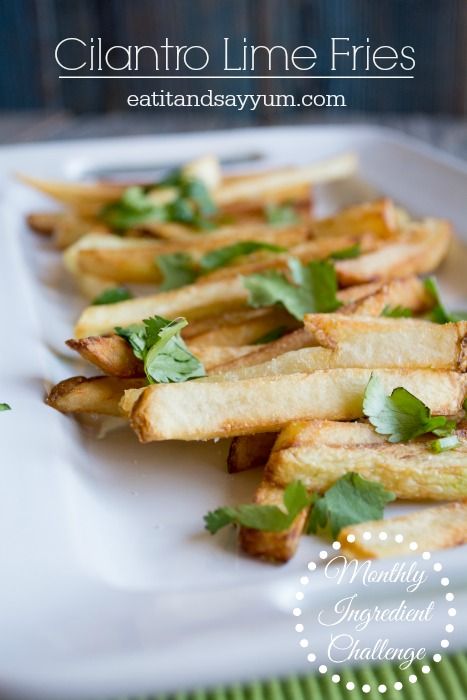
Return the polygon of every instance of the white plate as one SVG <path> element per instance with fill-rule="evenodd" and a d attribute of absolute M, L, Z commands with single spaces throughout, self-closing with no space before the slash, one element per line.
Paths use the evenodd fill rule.
<path fill-rule="evenodd" d="M 322 212 L 383 192 L 417 214 L 449 217 L 463 240 L 467 240 L 467 168 L 461 163 L 384 130 L 353 127 L 312 127 L 244 130 L 163 137 L 89 141 L 4 147 L 0 152 L 1 203 L 0 270 L 1 339 L 0 400 L 10 402 L 14 410 L 1 415 L 0 523 L 1 567 L 0 600 L 0 685 L 2 697 L 69 698 L 181 689 L 310 669 L 298 646 L 291 616 L 292 594 L 306 562 L 323 546 L 318 540 L 306 537 L 295 560 L 279 569 L 236 554 L 233 536 L 227 531 L 213 538 L 203 531 L 202 514 L 218 505 L 249 501 L 259 474 L 227 475 L 224 470 L 226 444 L 139 444 L 128 430 L 120 430 L 103 439 L 42 404 L 45 387 L 71 374 L 90 371 L 65 353 L 63 341 L 71 335 L 72 322 L 83 303 L 74 293 L 57 257 L 40 238 L 25 230 L 23 215 L 46 202 L 11 179 L 13 170 L 59 178 L 76 178 L 97 167 L 124 162 L 161 162 L 187 159 L 210 151 L 225 156 L 261 151 L 267 164 L 307 162 L 354 148 L 361 157 L 361 180 L 320 188 L 316 195 Z M 439 273 L 448 300 L 461 308 L 467 295 L 466 250 L 459 242 Z M 455 586 L 460 587 L 465 548 L 442 553 L 439 557 Z M 326 600 L 326 582 L 318 575 L 314 595 L 316 601 Z M 452 636 L 451 648 L 466 644 L 465 631 Z M 440 635 L 429 631 L 426 646 L 435 648 Z M 456 601 L 460 615 L 461 592 Z"/>

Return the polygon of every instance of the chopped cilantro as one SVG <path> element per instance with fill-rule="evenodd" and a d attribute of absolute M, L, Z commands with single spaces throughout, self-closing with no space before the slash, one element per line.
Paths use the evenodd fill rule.
<path fill-rule="evenodd" d="M 439 438 L 435 440 L 430 443 L 430 447 L 434 453 L 439 453 L 449 450 L 457 448 L 461 444 L 459 439 L 458 439 L 457 435 L 450 435 L 445 437 Z"/>
<path fill-rule="evenodd" d="M 305 313 L 334 311 L 342 305 L 337 298 L 337 282 L 336 275 L 333 265 L 326 261 L 313 261 L 304 266 L 297 259 L 289 259 L 289 265 L 294 283 L 289 282 L 283 274 L 274 270 L 253 274 L 244 278 L 244 285 L 249 292 L 249 304 L 255 308 L 277 304 L 282 304 L 297 320 L 303 320 Z"/>
<path fill-rule="evenodd" d="M 287 529 L 302 510 L 309 507 L 314 498 L 308 495 L 306 489 L 300 481 L 295 481 L 287 486 L 283 495 L 283 503 L 281 507 L 273 505 L 260 505 L 250 504 L 233 507 L 222 507 L 207 513 L 204 518 L 205 522 L 205 528 L 212 534 L 229 524 L 234 524 L 259 530 L 279 532 Z"/>
<path fill-rule="evenodd" d="M 290 225 L 299 222 L 299 215 L 293 206 L 285 204 L 281 205 L 268 204 L 265 209 L 265 216 L 267 222 L 275 226 L 279 226 Z"/>
<path fill-rule="evenodd" d="M 389 442 L 399 442 L 406 441 L 426 433 L 432 432 L 441 437 L 451 434 L 455 426 L 455 422 L 449 420 L 444 416 L 438 416 L 432 417 L 430 409 L 420 400 L 404 388 L 400 387 L 393 390 L 390 396 L 387 396 L 381 383 L 377 376 L 372 375 L 366 388 L 363 403 L 363 412 L 375 429 L 377 433 L 387 435 Z"/>
<path fill-rule="evenodd" d="M 124 328 L 116 327 L 116 333 L 127 340 L 131 346 L 136 357 L 144 362 L 144 368 L 149 383 L 165 383 L 180 382 L 206 375 L 202 363 L 189 350 L 180 335 L 180 331 L 188 324 L 184 318 L 178 318 L 170 321 L 159 316 L 155 316 L 144 320 L 142 324 L 137 324 Z"/>
<path fill-rule="evenodd" d="M 443 324 L 451 322 L 456 322 L 467 319 L 467 312 L 449 312 L 443 304 L 435 277 L 429 277 L 424 280 L 425 288 L 433 298 L 434 303 L 434 307 L 428 315 L 428 319 L 436 323 Z"/>
<path fill-rule="evenodd" d="M 359 243 L 354 244 L 354 245 L 335 251 L 328 256 L 328 259 L 333 260 L 342 260 L 355 258 L 361 256 L 361 247 Z"/>
<path fill-rule="evenodd" d="M 94 299 L 91 303 L 93 305 L 102 305 L 115 303 L 126 300 L 131 299 L 133 296 L 131 292 L 126 287 L 122 286 L 116 286 L 118 287 L 110 288 L 105 290 Z"/>
<path fill-rule="evenodd" d="M 381 311 L 381 316 L 385 317 L 394 318 L 412 317 L 413 313 L 411 309 L 398 305 L 394 306 L 396 307 L 385 306 L 382 312 Z"/>
<path fill-rule="evenodd" d="M 381 483 L 368 480 L 353 472 L 346 474 L 335 482 L 323 495 L 316 500 L 311 511 L 307 529 L 308 533 L 317 533 L 323 530 L 327 531 L 334 539 L 342 529 L 348 525 L 369 521 L 382 519 L 385 504 L 395 499 L 395 494 L 386 490 Z"/>

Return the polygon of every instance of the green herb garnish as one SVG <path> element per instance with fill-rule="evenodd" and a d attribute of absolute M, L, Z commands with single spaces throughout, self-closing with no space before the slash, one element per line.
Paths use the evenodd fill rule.
<path fill-rule="evenodd" d="M 337 298 L 337 280 L 335 270 L 332 264 L 326 261 L 313 261 L 304 266 L 298 260 L 292 258 L 288 261 L 294 283 L 288 281 L 283 274 L 273 270 L 244 277 L 244 285 L 249 292 L 249 304 L 255 308 L 277 304 L 282 304 L 297 320 L 302 320 L 306 313 L 335 311 L 342 305 Z"/>
<path fill-rule="evenodd" d="M 7 411 L 12 410 L 10 405 L 7 403 L 0 403 L 0 412 L 3 411 Z"/>
<path fill-rule="evenodd" d="M 242 256 L 251 254 L 260 251 L 266 251 L 278 253 L 285 252 L 287 249 L 281 246 L 265 242 L 249 241 L 240 241 L 240 242 L 221 248 L 206 253 L 200 260 L 200 267 L 203 274 L 210 272 L 222 267 L 226 266 L 234 260 Z"/>
<path fill-rule="evenodd" d="M 299 216 L 293 205 L 280 205 L 268 204 L 265 209 L 265 216 L 267 222 L 275 226 L 279 226 L 290 225 L 299 222 Z"/>
<path fill-rule="evenodd" d="M 325 529 L 334 539 L 339 534 L 340 530 L 349 525 L 368 521 L 382 519 L 385 505 L 396 498 L 395 494 L 386 490 L 381 483 L 368 480 L 353 472 L 346 474 L 335 482 L 324 494 L 316 500 L 311 511 L 307 529 L 308 533 L 317 533 Z"/>
<path fill-rule="evenodd" d="M 467 312 L 449 312 L 444 305 L 442 301 L 436 280 L 434 277 L 429 277 L 424 280 L 425 288 L 433 298 L 434 306 L 428 315 L 428 319 L 436 323 L 441 324 L 452 322 L 456 322 L 467 319 Z"/>
<path fill-rule="evenodd" d="M 457 435 L 450 435 L 445 437 L 439 438 L 435 440 L 430 443 L 430 447 L 434 453 L 439 453 L 449 450 L 457 448 L 461 444 L 459 439 L 458 439 Z"/>
<path fill-rule="evenodd" d="M 117 303 L 121 301 L 127 300 L 133 298 L 132 293 L 126 287 L 122 286 L 116 286 L 118 287 L 110 288 L 105 290 L 94 299 L 91 303 L 91 305 L 101 305 Z"/>
<path fill-rule="evenodd" d="M 188 253 L 179 252 L 179 253 L 166 254 L 157 256 L 155 261 L 163 277 L 163 281 L 159 288 L 161 291 L 165 291 L 178 288 L 193 283 L 197 278 L 199 273 L 197 268 L 191 257 Z"/>
<path fill-rule="evenodd" d="M 388 440 L 393 443 L 405 441 L 427 433 L 432 432 L 441 437 L 451 434 L 455 427 L 455 421 L 449 420 L 444 416 L 438 416 L 432 417 L 430 409 L 420 400 L 404 388 L 400 387 L 393 390 L 390 396 L 386 395 L 383 387 L 377 376 L 372 375 L 366 388 L 363 403 L 363 412 L 378 433 L 388 436 Z"/>
<path fill-rule="evenodd" d="M 296 517 L 313 502 L 315 496 L 309 496 L 301 481 L 295 481 L 287 486 L 283 495 L 283 503 L 281 507 L 273 505 L 258 505 L 250 504 L 233 507 L 222 507 L 207 513 L 204 518 L 206 529 L 212 534 L 229 524 L 234 524 L 259 530 L 279 532 L 289 528 Z"/>
<path fill-rule="evenodd" d="M 136 357 L 143 361 L 145 373 L 149 383 L 164 383 L 183 382 L 191 379 L 205 376 L 205 371 L 201 362 L 189 350 L 180 335 L 180 331 L 188 324 L 184 318 L 178 318 L 171 321 L 159 316 L 155 316 L 144 320 L 142 324 L 136 324 L 124 328 L 118 327 L 114 331 L 129 342 Z"/>
<path fill-rule="evenodd" d="M 133 186 L 126 189 L 120 199 L 104 207 L 101 211 L 101 217 L 103 221 L 116 230 L 124 230 L 151 222 L 180 222 L 198 228 L 211 228 L 215 226 L 213 218 L 218 211 L 204 182 L 194 178 L 186 177 L 178 171 L 156 185 L 142 186 Z M 151 199 L 151 191 L 167 186 L 176 187 L 177 195 L 173 201 L 163 205 L 155 204 Z"/>
<path fill-rule="evenodd" d="M 213 250 L 202 256 L 197 264 L 188 253 L 177 253 L 161 255 L 156 258 L 156 264 L 162 273 L 163 279 L 161 290 L 175 289 L 192 283 L 201 275 L 206 274 L 229 264 L 239 257 L 259 251 L 285 252 L 285 248 L 273 244 L 254 241 L 243 241 L 231 245 Z"/>
<path fill-rule="evenodd" d="M 411 309 L 398 305 L 394 307 L 385 306 L 381 314 L 382 317 L 395 318 L 408 318 L 413 316 L 413 313 Z"/>
<path fill-rule="evenodd" d="M 335 251 L 328 256 L 328 259 L 333 260 L 342 260 L 355 258 L 361 256 L 361 247 L 359 243 L 354 244 L 354 245 Z"/>

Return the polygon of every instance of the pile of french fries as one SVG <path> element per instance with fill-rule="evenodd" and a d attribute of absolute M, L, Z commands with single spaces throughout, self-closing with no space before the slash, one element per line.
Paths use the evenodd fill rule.
<path fill-rule="evenodd" d="M 344 528 L 338 537 L 348 553 L 356 557 L 383 557 L 408 552 L 411 540 L 425 550 L 448 547 L 467 542 L 467 433 L 461 421 L 456 430 L 460 447 L 435 455 L 426 449 L 427 436 L 392 445 L 363 418 L 362 399 L 371 375 L 377 376 L 388 393 L 401 386 L 423 401 L 435 415 L 461 416 L 466 389 L 467 323 L 435 324 L 423 318 L 435 303 L 420 276 L 434 271 L 446 256 L 452 235 L 448 221 L 434 219 L 414 221 L 388 198 L 353 206 L 323 220 L 313 217 L 313 185 L 352 176 L 358 167 L 355 156 L 348 154 L 310 166 L 264 171 L 242 176 L 223 176 L 216 158 L 204 157 L 185 166 L 185 174 L 202 180 L 226 220 L 213 230 L 199 231 L 177 222 L 148 222 L 122 232 L 113 231 L 100 215 L 102 208 L 120 198 L 127 185 L 52 182 L 23 177 L 24 181 L 55 200 L 63 208 L 52 213 L 32 213 L 27 220 L 32 229 L 48 237 L 64 254 L 64 263 L 88 298 L 119 284 L 152 285 L 154 292 L 116 303 L 87 306 L 76 323 L 74 337 L 66 343 L 102 374 L 98 376 L 67 378 L 52 389 L 46 402 L 63 413 L 123 416 L 142 441 L 232 439 L 227 466 L 232 474 L 256 467 L 265 470 L 253 502 L 281 506 L 285 487 L 299 479 L 311 493 L 323 493 L 341 476 L 352 471 L 382 484 L 400 499 L 437 502 L 435 506 L 384 521 L 385 531 L 404 534 L 403 542 L 366 536 L 384 528 L 380 520 Z M 280 304 L 252 309 L 244 276 L 276 269 L 287 276 L 290 256 L 304 263 L 331 258 L 333 253 L 358 245 L 358 256 L 333 261 L 341 306 L 333 313 L 308 313 L 299 321 Z M 139 323 L 153 315 L 189 320 L 181 334 L 191 352 L 202 361 L 208 376 L 184 382 L 148 385 L 142 364 L 126 340 L 113 330 Z M 284 252 L 255 252 L 203 276 L 192 283 L 169 291 L 156 291 L 162 277 L 154 258 L 170 253 L 188 253 L 194 258 L 240 241 L 259 241 L 282 246 Z M 240 544 L 246 553 L 280 563 L 291 559 L 297 547 L 308 515 L 305 509 L 285 532 L 270 532 L 242 527 L 239 531 Z M 267 206 L 293 206 L 298 221 L 277 226 L 264 219 Z M 168 202 L 176 196 L 169 185 L 150 191 L 154 202 Z M 413 317 L 387 318 L 384 310 L 404 307 Z M 266 336 L 281 328 L 281 336 L 267 343 Z"/>

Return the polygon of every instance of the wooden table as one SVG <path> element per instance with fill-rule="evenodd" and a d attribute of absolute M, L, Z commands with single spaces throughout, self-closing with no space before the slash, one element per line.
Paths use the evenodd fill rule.
<path fill-rule="evenodd" d="M 21 112 L 0 114 L 0 143 L 7 144 L 18 142 L 26 142 L 149 134 L 229 128 L 236 128 L 257 125 L 257 122 L 245 123 L 243 116 L 240 120 L 239 113 L 228 113 L 220 114 L 212 110 L 204 112 L 159 113 L 156 118 L 153 113 L 139 112 L 131 113 L 110 113 L 106 115 L 84 116 L 75 116 L 66 112 Z M 439 117 L 420 115 L 375 115 L 348 113 L 344 115 L 332 113 L 324 116 L 297 115 L 292 112 L 285 113 L 278 124 L 344 124 L 355 123 L 384 126 L 400 130 L 452 154 L 467 160 L 467 118 Z"/>

